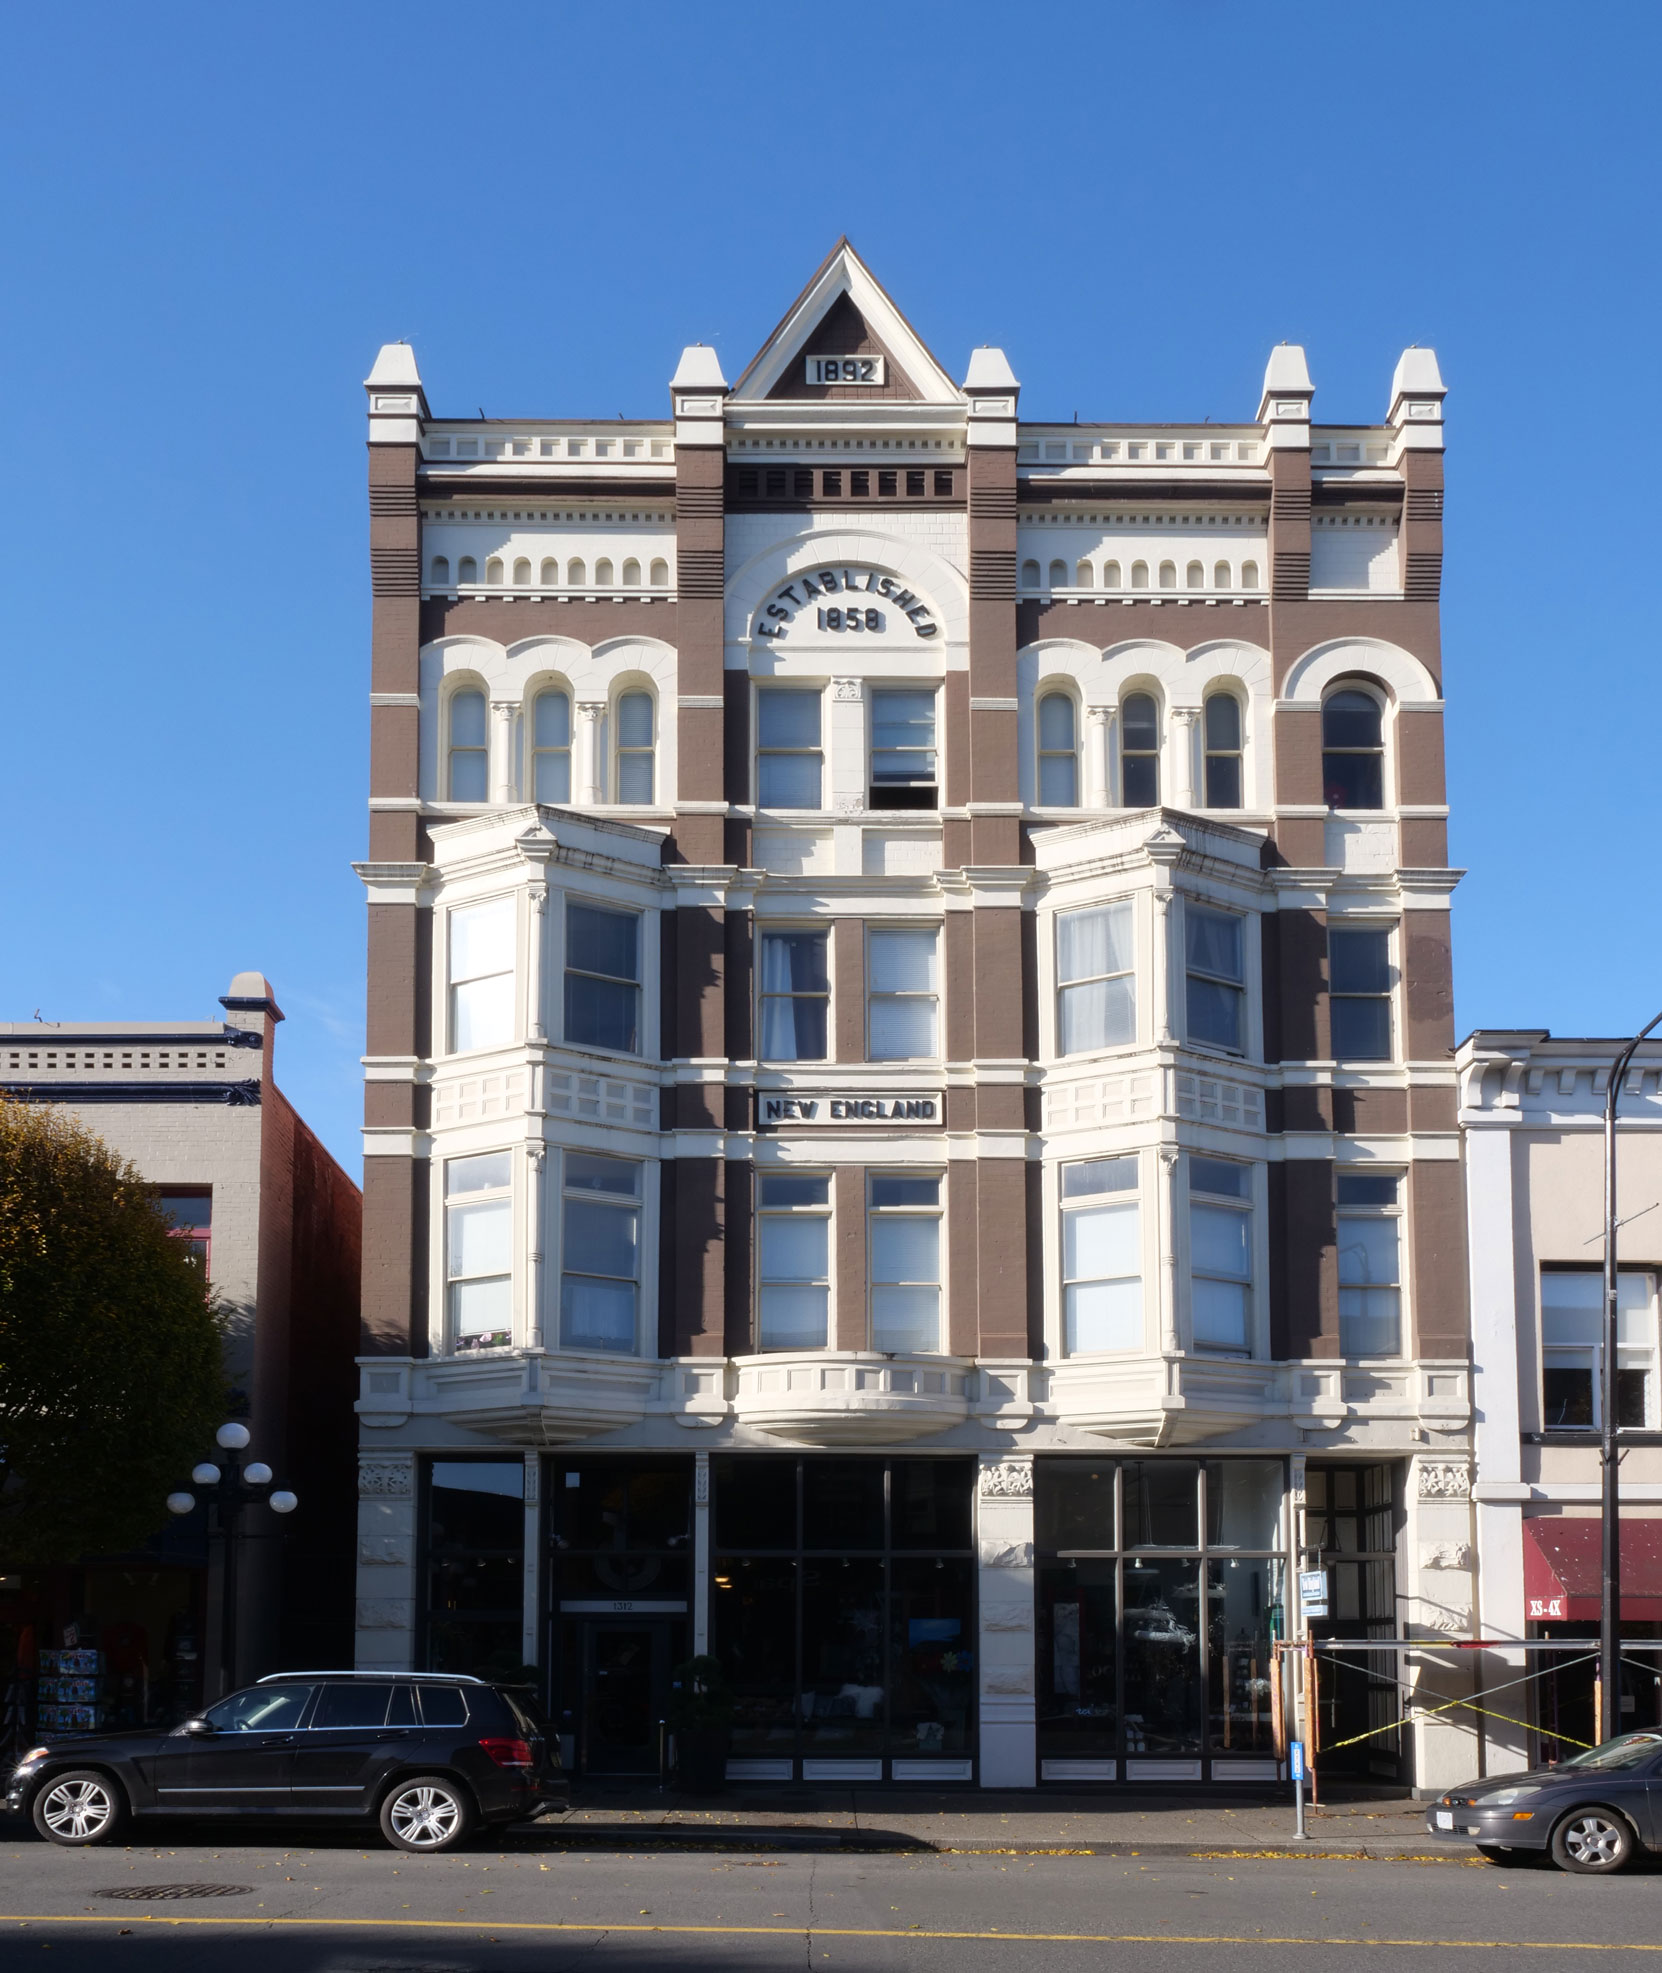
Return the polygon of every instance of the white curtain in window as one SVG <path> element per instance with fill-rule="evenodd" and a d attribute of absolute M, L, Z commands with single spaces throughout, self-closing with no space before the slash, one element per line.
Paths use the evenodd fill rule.
<path fill-rule="evenodd" d="M 452 1048 L 458 1051 L 505 1045 L 514 1037 L 515 908 L 512 899 L 502 899 L 454 910 L 449 915 L 450 973 L 452 984 Z"/>
<path fill-rule="evenodd" d="M 1132 906 L 1127 902 L 1093 910 L 1061 914 L 1057 922 L 1060 1045 L 1062 1054 L 1081 1053 L 1134 1041 L 1136 1031 L 1134 978 L 1132 974 Z"/>

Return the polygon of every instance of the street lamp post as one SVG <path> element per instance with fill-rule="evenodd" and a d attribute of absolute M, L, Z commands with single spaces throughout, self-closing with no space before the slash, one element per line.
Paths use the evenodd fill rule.
<path fill-rule="evenodd" d="M 287 1515 L 298 1505 L 297 1495 L 283 1489 L 266 1494 L 275 1475 L 264 1462 L 242 1463 L 241 1454 L 249 1447 L 251 1435 L 246 1425 L 232 1421 L 222 1425 L 215 1436 L 224 1456 L 223 1467 L 207 1460 L 192 1469 L 191 1482 L 211 1494 L 222 1539 L 222 1611 L 220 1653 L 221 1696 L 234 1687 L 236 1676 L 237 1587 L 241 1511 L 245 1505 L 265 1498 L 273 1512 Z M 196 1496 L 181 1490 L 167 1496 L 168 1510 L 181 1515 L 194 1511 Z"/>
<path fill-rule="evenodd" d="M 1602 1546 L 1600 1645 L 1601 1704 L 1597 1731 L 1600 1742 L 1612 1739 L 1620 1729 L 1620 1641 L 1621 1559 L 1619 1514 L 1618 1375 L 1619 1281 L 1617 1247 L 1617 1117 L 1621 1091 L 1637 1048 L 1662 1021 L 1661 1011 L 1624 1048 L 1612 1068 L 1606 1093 L 1604 1117 L 1604 1301 L 1601 1438 Z"/>

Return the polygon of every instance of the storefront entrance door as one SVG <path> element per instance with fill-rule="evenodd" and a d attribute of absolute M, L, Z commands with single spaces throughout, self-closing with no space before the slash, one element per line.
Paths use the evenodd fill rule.
<path fill-rule="evenodd" d="M 668 1696 L 669 1624 L 602 1620 L 584 1625 L 584 1683 L 582 1767 L 590 1775 L 656 1775 L 659 1764 L 658 1735 Z"/>

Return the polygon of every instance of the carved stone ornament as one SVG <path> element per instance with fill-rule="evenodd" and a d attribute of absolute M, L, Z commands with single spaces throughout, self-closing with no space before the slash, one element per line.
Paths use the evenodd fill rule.
<path fill-rule="evenodd" d="M 412 1493 L 413 1467 L 408 1463 L 401 1462 L 396 1464 L 366 1464 L 359 1468 L 359 1494 L 361 1498 L 392 1497 L 407 1497 Z"/>
<path fill-rule="evenodd" d="M 1469 1543 L 1453 1540 L 1422 1542 L 1419 1551 L 1420 1566 L 1424 1570 L 1468 1572 L 1472 1565 L 1472 1551 Z"/>
<path fill-rule="evenodd" d="M 1423 1499 L 1466 1499 L 1470 1497 L 1471 1475 L 1469 1466 L 1462 1464 L 1434 1463 L 1421 1463 L 1418 1469 L 1418 1498 Z"/>
<path fill-rule="evenodd" d="M 838 702 L 861 702 L 863 698 L 863 679 L 849 677 L 833 679 L 833 699 Z"/>
<path fill-rule="evenodd" d="M 985 1466 L 981 1469 L 979 1488 L 980 1496 L 985 1499 L 1013 1499 L 1028 1500 L 1033 1497 L 1033 1470 L 1030 1462 L 1022 1461 Z"/>

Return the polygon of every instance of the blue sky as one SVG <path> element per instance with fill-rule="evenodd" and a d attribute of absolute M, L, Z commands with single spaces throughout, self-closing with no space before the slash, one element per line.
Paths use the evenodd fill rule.
<path fill-rule="evenodd" d="M 1643 594 L 1658 519 L 1657 8 L 1637 5 L 1110 5 L 762 5 L 129 7 L 13 9 L 7 111 L 0 133 L 0 382 L 9 466 L 5 529 L 10 595 L 0 752 L 0 1018 L 209 1017 L 234 970 L 263 968 L 285 1007 L 279 1076 L 339 1157 L 356 1173 L 362 958 L 368 620 L 362 378 L 382 340 L 411 339 L 439 412 L 658 416 L 682 344 L 713 342 L 734 375 L 844 230 L 955 375 L 977 342 L 1008 349 L 1031 417 L 1250 418 L 1273 342 L 1307 345 L 1321 419 L 1379 419 L 1399 349 L 1433 343 L 1450 387 L 1445 642 L 1456 911 L 1458 1022 L 1629 1033 L 1662 1003 L 1652 846 L 1659 822 L 1657 637 Z"/>

